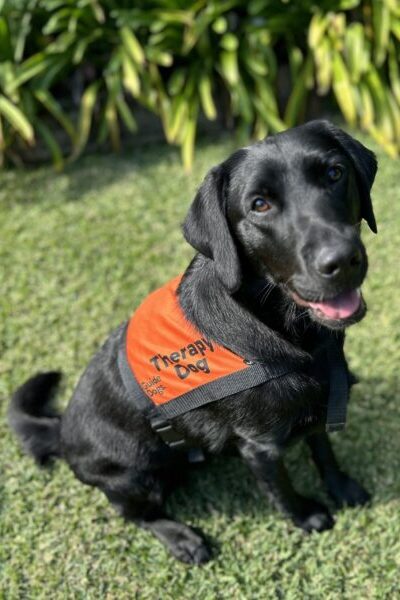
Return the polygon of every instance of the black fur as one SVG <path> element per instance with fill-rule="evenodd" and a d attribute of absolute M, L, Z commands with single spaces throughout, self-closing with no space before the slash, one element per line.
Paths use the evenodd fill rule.
<path fill-rule="evenodd" d="M 52 396 L 60 381 L 62 375 L 57 372 L 50 372 L 45 374 L 39 374 L 29 380 L 14 393 L 11 401 L 8 415 L 10 424 L 17 434 L 26 452 L 32 455 L 39 464 L 44 464 L 52 457 L 60 456 L 60 417 L 51 408 L 50 403 Z"/>
<path fill-rule="evenodd" d="M 324 320 L 296 300 L 312 301 L 329 299 L 361 285 L 367 270 L 367 257 L 359 235 L 359 220 L 364 217 L 373 231 L 377 231 L 369 193 L 377 170 L 374 155 L 353 138 L 324 121 L 315 121 L 236 152 L 225 162 L 211 170 L 197 194 L 184 225 L 185 238 L 198 250 L 181 283 L 178 295 L 185 314 L 203 334 L 249 359 L 290 364 L 292 372 L 268 383 L 202 407 L 173 420 L 174 427 L 211 454 L 235 445 L 253 472 L 261 488 L 280 510 L 306 531 L 320 531 L 333 526 L 333 519 L 325 505 L 301 496 L 292 487 L 281 457 L 288 443 L 305 436 L 326 487 L 338 506 L 362 504 L 368 500 L 367 491 L 339 469 L 324 429 L 328 387 L 328 375 L 323 345 L 333 335 L 343 344 L 344 327 L 361 319 L 366 312 L 363 301 L 357 313 L 343 322 Z M 79 479 L 102 490 L 122 516 L 153 532 L 180 561 L 198 564 L 207 561 L 211 555 L 204 539 L 185 524 L 178 523 L 164 513 L 165 497 L 186 457 L 166 446 L 135 407 L 124 388 L 117 366 L 117 354 L 124 326 L 111 335 L 81 377 L 68 408 L 60 420 L 48 408 L 49 394 L 58 380 L 57 373 L 42 374 L 28 381 L 13 395 L 9 421 L 27 450 L 40 462 L 57 454 L 65 459 Z M 254 197 L 268 197 L 272 207 L 265 215 L 254 212 Z M 343 171 L 339 182 L 327 181 L 327 168 L 338 163 Z M 335 268 L 324 274 L 319 266 L 327 253 Z"/>

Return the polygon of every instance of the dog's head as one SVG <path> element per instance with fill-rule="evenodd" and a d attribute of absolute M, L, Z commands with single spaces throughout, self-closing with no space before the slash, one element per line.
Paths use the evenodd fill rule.
<path fill-rule="evenodd" d="M 375 155 L 356 140 L 327 121 L 312 121 L 302 126 L 291 129 L 236 152 L 221 164 L 208 173 L 194 200 L 184 224 L 184 234 L 188 242 L 202 254 L 214 261 L 217 274 L 226 288 L 232 293 L 238 290 L 241 284 L 244 264 L 250 265 L 257 274 L 280 285 L 297 304 L 307 307 L 315 320 L 331 328 L 343 327 L 361 319 L 365 312 L 365 306 L 359 289 L 367 273 L 367 258 L 365 249 L 360 237 L 360 221 L 364 218 L 372 231 L 377 232 L 370 194 L 377 168 Z"/>

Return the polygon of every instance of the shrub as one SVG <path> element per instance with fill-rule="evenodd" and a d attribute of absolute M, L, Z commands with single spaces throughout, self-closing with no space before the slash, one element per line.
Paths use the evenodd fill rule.
<path fill-rule="evenodd" d="M 136 131 L 135 111 L 139 104 L 160 117 L 167 141 L 180 145 L 185 166 L 190 168 L 200 110 L 209 121 L 222 114 L 225 120 L 258 138 L 301 122 L 305 117 L 310 94 L 332 98 L 349 124 L 358 125 L 369 133 L 394 157 L 400 146 L 400 80 L 399 76 L 400 8 L 397 0 L 274 0 L 138 0 L 134 3 L 127 0 L 0 0 L 0 159 L 17 161 L 40 137 L 47 146 L 57 167 L 62 167 L 66 145 L 61 133 L 69 138 L 68 161 L 78 157 L 92 137 L 100 143 L 109 142 L 117 151 L 121 143 L 121 129 Z"/>

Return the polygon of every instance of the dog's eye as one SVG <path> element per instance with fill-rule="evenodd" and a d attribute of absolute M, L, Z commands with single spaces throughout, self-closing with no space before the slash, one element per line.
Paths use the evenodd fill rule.
<path fill-rule="evenodd" d="M 264 198 L 260 197 L 257 197 L 253 202 L 252 206 L 252 210 L 256 211 L 257 212 L 264 212 L 268 211 L 271 207 L 270 203 Z"/>
<path fill-rule="evenodd" d="M 329 180 L 333 182 L 337 181 L 342 177 L 343 171 L 342 167 L 338 165 L 330 166 L 327 170 L 327 175 Z"/>

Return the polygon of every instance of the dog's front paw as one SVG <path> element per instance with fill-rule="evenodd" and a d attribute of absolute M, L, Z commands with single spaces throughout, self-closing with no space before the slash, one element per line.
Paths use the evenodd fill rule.
<path fill-rule="evenodd" d="M 211 553 L 203 538 L 190 529 L 188 527 L 184 534 L 180 533 L 173 542 L 169 544 L 169 548 L 172 554 L 180 561 L 188 564 L 199 565 L 206 563 L 211 559 Z"/>
<path fill-rule="evenodd" d="M 334 524 L 334 519 L 328 510 L 324 505 L 312 500 L 307 500 L 302 507 L 301 513 L 295 516 L 293 520 L 295 524 L 309 534 L 313 531 L 321 532 L 333 528 Z"/>
<path fill-rule="evenodd" d="M 370 494 L 356 481 L 344 473 L 340 473 L 340 476 L 335 477 L 334 481 L 329 482 L 328 491 L 334 501 L 339 508 L 345 506 L 353 507 L 365 505 L 371 498 Z"/>

